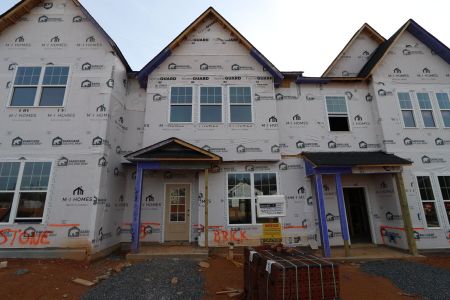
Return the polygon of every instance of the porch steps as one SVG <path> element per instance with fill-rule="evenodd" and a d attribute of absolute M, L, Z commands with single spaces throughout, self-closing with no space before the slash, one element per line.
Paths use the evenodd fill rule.
<path fill-rule="evenodd" d="M 153 245 L 151 246 L 142 246 L 138 253 L 131 253 L 131 252 L 126 255 L 126 259 L 129 261 L 144 261 L 153 258 L 157 257 L 178 258 L 185 258 L 206 259 L 208 256 L 208 250 L 205 248 L 196 246 L 188 245 Z"/>

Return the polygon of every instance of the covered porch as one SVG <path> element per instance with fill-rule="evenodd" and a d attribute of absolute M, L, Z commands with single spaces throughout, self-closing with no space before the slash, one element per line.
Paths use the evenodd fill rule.
<path fill-rule="evenodd" d="M 344 248 L 344 255 L 347 257 L 351 256 L 349 224 L 349 219 L 347 215 L 348 210 L 345 199 L 351 197 L 343 186 L 342 177 L 352 175 L 362 175 L 367 176 L 381 174 L 388 176 L 393 176 L 395 183 L 397 193 L 396 197 L 399 201 L 402 218 L 403 226 L 402 230 L 405 232 L 408 250 L 413 255 L 417 255 L 417 251 L 409 209 L 402 174 L 402 167 L 411 165 L 410 161 L 392 154 L 388 154 L 379 150 L 378 152 L 304 152 L 299 155 L 305 160 L 306 175 L 311 178 L 312 184 L 315 191 L 315 196 L 317 207 L 318 222 L 322 248 L 323 256 L 328 257 L 332 256 L 330 244 L 329 229 L 327 222 L 328 217 L 326 206 L 324 186 L 324 177 L 333 177 L 335 184 L 335 198 L 338 206 L 340 227 Z M 368 215 L 360 218 L 360 219 L 373 217 Z M 343 192 L 347 192 L 345 196 Z"/>
<path fill-rule="evenodd" d="M 141 216 L 144 182 L 144 172 L 149 171 L 164 171 L 164 178 L 170 178 L 171 173 L 180 172 L 189 173 L 202 172 L 205 179 L 203 199 L 205 203 L 205 213 L 203 217 L 199 216 L 198 223 L 202 223 L 203 228 L 208 228 L 208 169 L 222 161 L 221 157 L 177 138 L 170 138 L 126 155 L 125 158 L 136 166 L 136 175 L 134 193 L 133 214 L 131 228 L 131 253 L 136 254 L 140 252 L 140 233 L 142 225 Z M 163 204 L 158 213 L 163 213 L 161 227 L 161 242 L 167 241 L 185 243 L 191 241 L 191 232 L 193 224 L 191 213 L 191 204 L 195 199 L 194 192 L 197 188 L 194 182 L 188 182 L 184 179 L 176 180 L 159 180 L 155 189 L 162 189 Z M 206 251 L 208 248 L 207 237 L 206 239 Z M 205 230 L 205 235 L 208 236 L 208 230 Z M 146 251 L 150 249 L 156 249 L 147 247 Z"/>

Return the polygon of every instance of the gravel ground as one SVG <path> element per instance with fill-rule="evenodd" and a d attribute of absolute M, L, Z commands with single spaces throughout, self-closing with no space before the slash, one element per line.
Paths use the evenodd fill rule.
<path fill-rule="evenodd" d="M 407 293 L 421 296 L 424 299 L 437 300 L 450 299 L 450 271 L 445 269 L 414 262 L 397 260 L 385 260 L 383 261 L 375 261 L 367 262 L 361 265 L 361 269 L 366 272 L 376 275 L 385 277 L 392 281 L 395 285 Z"/>
<path fill-rule="evenodd" d="M 84 300 L 98 300 L 105 299 L 112 300 L 116 299 L 118 300 L 131 299 L 135 300 L 146 299 L 201 299 L 203 292 L 203 279 L 199 271 L 198 261 L 192 259 L 162 258 L 158 258 L 138 264 L 126 268 L 121 272 L 103 281 L 86 293 L 82 298 Z M 178 282 L 173 284 L 172 279 L 177 276 Z"/>

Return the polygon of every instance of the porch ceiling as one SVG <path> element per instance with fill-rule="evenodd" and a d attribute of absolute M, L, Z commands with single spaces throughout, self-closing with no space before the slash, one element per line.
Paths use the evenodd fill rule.
<path fill-rule="evenodd" d="M 343 167 L 366 166 L 396 166 L 411 165 L 412 162 L 398 156 L 380 151 L 374 152 L 302 152 L 301 157 L 307 160 L 315 167 Z"/>
<path fill-rule="evenodd" d="M 222 157 L 177 138 L 173 137 L 128 154 L 124 157 L 131 162 L 217 162 L 222 161 Z"/>

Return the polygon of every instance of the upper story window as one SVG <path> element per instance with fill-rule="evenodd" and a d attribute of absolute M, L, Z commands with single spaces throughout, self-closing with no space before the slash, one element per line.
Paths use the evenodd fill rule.
<path fill-rule="evenodd" d="M 421 112 L 422 117 L 423 121 L 424 127 L 432 128 L 436 127 L 436 126 L 433 114 L 433 110 L 430 98 L 429 93 L 417 93 L 417 98 Z"/>
<path fill-rule="evenodd" d="M 222 122 L 222 87 L 200 87 L 200 122 Z"/>
<path fill-rule="evenodd" d="M 51 162 L 0 162 L 0 223 L 38 223 L 42 222 L 47 195 L 49 180 L 51 169 Z"/>
<path fill-rule="evenodd" d="M 328 115 L 328 119 L 330 131 L 350 131 L 348 116 L 348 112 L 345 97 L 341 96 L 326 96 L 326 104 Z"/>
<path fill-rule="evenodd" d="M 230 122 L 252 122 L 252 102 L 251 91 L 250 87 L 230 87 L 229 91 L 230 93 L 229 97 L 230 103 Z"/>
<path fill-rule="evenodd" d="M 409 128 L 415 128 L 416 124 L 414 115 L 414 111 L 411 99 L 410 94 L 406 92 L 398 92 L 398 97 L 403 119 L 404 127 Z"/>
<path fill-rule="evenodd" d="M 170 95 L 170 122 L 192 122 L 192 110 L 193 88 L 191 87 L 172 87 Z"/>
<path fill-rule="evenodd" d="M 444 126 L 446 127 L 450 127 L 450 102 L 449 97 L 447 93 L 436 93 L 436 96 L 441 113 L 442 118 Z"/>
<path fill-rule="evenodd" d="M 12 107 L 56 107 L 63 106 L 69 73 L 69 67 L 61 66 L 46 66 L 44 67 L 18 67 L 14 81 L 13 90 L 10 105 Z"/>

